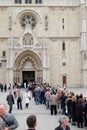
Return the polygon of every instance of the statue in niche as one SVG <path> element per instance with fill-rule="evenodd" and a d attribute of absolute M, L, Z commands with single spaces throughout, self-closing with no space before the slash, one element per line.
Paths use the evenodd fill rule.
<path fill-rule="evenodd" d="M 9 30 L 13 29 L 12 28 L 12 19 L 10 15 L 9 17 Z"/>
<path fill-rule="evenodd" d="M 27 46 L 32 46 L 33 44 L 33 37 L 30 33 L 26 33 L 23 38 L 23 45 L 25 46 L 29 45 Z"/>

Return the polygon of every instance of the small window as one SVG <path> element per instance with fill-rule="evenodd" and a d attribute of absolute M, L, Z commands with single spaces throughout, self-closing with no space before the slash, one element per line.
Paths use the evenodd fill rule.
<path fill-rule="evenodd" d="M 3 58 L 4 57 L 6 57 L 6 52 L 4 50 L 2 53 Z"/>
<path fill-rule="evenodd" d="M 42 3 L 42 0 L 35 0 L 35 3 Z"/>
<path fill-rule="evenodd" d="M 66 89 L 66 76 L 64 76 L 62 77 L 63 81 L 63 88 Z"/>
<path fill-rule="evenodd" d="M 62 25 L 62 29 L 64 30 L 64 25 Z"/>
<path fill-rule="evenodd" d="M 62 50 L 65 51 L 65 43 L 63 43 L 62 46 Z"/>
<path fill-rule="evenodd" d="M 35 3 L 38 3 L 38 0 L 35 0 Z"/>
<path fill-rule="evenodd" d="M 0 63 L 0 67 L 2 67 L 2 63 Z"/>
<path fill-rule="evenodd" d="M 25 3 L 32 3 L 32 0 L 25 0 Z"/>
<path fill-rule="evenodd" d="M 62 23 L 64 23 L 64 18 L 62 18 Z"/>
<path fill-rule="evenodd" d="M 15 0 L 15 3 L 21 3 L 21 0 Z"/>
<path fill-rule="evenodd" d="M 39 3 L 42 3 L 42 0 L 39 0 Z"/>

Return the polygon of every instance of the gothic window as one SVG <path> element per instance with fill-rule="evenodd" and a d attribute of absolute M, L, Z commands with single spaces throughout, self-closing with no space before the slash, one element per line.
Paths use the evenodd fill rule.
<path fill-rule="evenodd" d="M 27 46 L 32 46 L 33 44 L 33 37 L 30 33 L 26 33 L 23 38 L 23 45 L 25 46 L 29 45 Z"/>
<path fill-rule="evenodd" d="M 63 42 L 62 46 L 62 50 L 65 51 L 65 43 Z"/>
<path fill-rule="evenodd" d="M 28 24 L 33 30 L 36 26 L 37 21 L 34 15 L 29 13 L 27 13 L 23 15 L 22 16 L 20 19 L 20 23 L 23 28 L 25 28 Z"/>
<path fill-rule="evenodd" d="M 64 30 L 64 25 L 62 25 L 62 29 Z"/>
<path fill-rule="evenodd" d="M 66 83 L 67 77 L 65 76 L 62 77 L 63 81 L 63 88 L 64 86 L 65 87 L 67 82 Z M 64 89 L 65 89 L 65 88 L 64 88 Z"/>
<path fill-rule="evenodd" d="M 62 18 L 62 28 L 64 31 L 64 18 Z"/>
<path fill-rule="evenodd" d="M 4 57 L 6 57 L 6 52 L 4 50 L 2 53 L 3 58 Z"/>
<path fill-rule="evenodd" d="M 15 3 L 21 3 L 21 0 L 15 0 Z"/>
<path fill-rule="evenodd" d="M 32 3 L 32 0 L 25 0 L 25 3 Z"/>
<path fill-rule="evenodd" d="M 35 0 L 35 3 L 42 3 L 42 0 Z"/>
<path fill-rule="evenodd" d="M 64 23 L 64 18 L 62 18 L 62 23 Z"/>

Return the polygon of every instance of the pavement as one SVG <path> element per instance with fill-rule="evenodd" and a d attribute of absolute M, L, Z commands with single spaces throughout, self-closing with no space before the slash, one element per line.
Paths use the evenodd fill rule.
<path fill-rule="evenodd" d="M 13 107 L 13 109 L 12 113 L 16 118 L 18 120 L 19 126 L 16 130 L 27 130 L 26 119 L 30 114 L 35 114 L 37 118 L 37 128 L 35 129 L 40 130 L 54 130 L 58 125 L 58 119 L 60 115 L 61 114 L 55 115 L 50 115 L 50 110 L 47 110 L 45 106 L 46 105 L 36 105 L 33 98 L 32 98 L 30 102 L 29 108 L 27 110 L 25 107 L 25 98 L 23 101 L 23 110 L 17 110 L 17 108 L 16 101 Z M 87 92 L 87 88 L 67 88 L 68 91 L 72 91 L 79 94 L 80 93 L 84 93 L 82 94 L 87 95 L 86 92 Z M 7 108 L 8 111 L 8 106 L 6 101 L 6 97 L 8 93 L 8 91 L 6 92 L 0 92 L 0 103 L 2 103 L 6 104 Z M 82 130 L 86 130 L 86 128 L 77 128 L 77 126 L 73 126 L 69 123 L 68 125 L 70 126 L 71 130 L 77 130 L 81 129 Z M 22 90 L 23 96 L 25 91 L 23 88 Z"/>

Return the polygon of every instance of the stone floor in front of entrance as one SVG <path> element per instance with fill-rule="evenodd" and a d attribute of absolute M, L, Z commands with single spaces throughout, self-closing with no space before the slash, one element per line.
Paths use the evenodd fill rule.
<path fill-rule="evenodd" d="M 30 105 L 28 109 L 25 108 L 25 98 L 23 101 L 23 110 L 17 110 L 16 101 L 14 106 L 13 109 L 12 114 L 16 117 L 19 123 L 19 128 L 18 126 L 17 130 L 27 130 L 26 119 L 28 116 L 28 115 L 33 114 L 35 114 L 37 118 L 37 130 L 54 130 L 58 125 L 58 119 L 60 115 L 59 114 L 57 115 L 50 115 L 50 111 L 48 109 L 47 111 L 45 105 L 35 105 L 33 98 L 30 102 Z M 6 100 L 6 97 L 8 93 L 9 92 L 0 92 L 0 103 L 3 103 L 7 105 L 7 109 L 8 107 Z M 76 126 L 72 126 L 69 122 L 69 125 L 71 129 L 72 130 L 80 130 L 78 129 L 86 130 L 86 128 L 77 128 Z M 82 91 L 84 94 L 85 90 L 87 93 L 86 89 L 84 90 L 81 89 L 81 93 Z M 76 92 L 76 89 L 74 88 L 71 90 Z M 23 95 L 25 91 L 26 90 L 22 90 Z M 80 88 L 79 87 L 79 91 L 80 93 Z"/>

